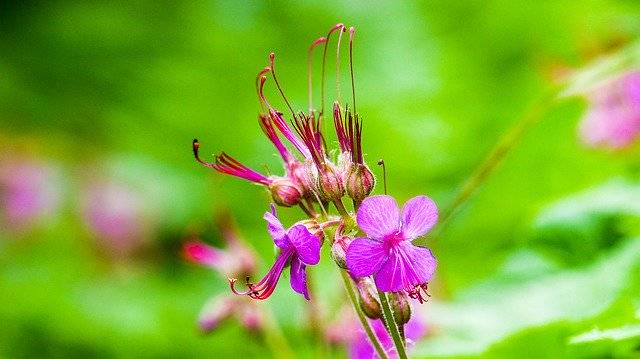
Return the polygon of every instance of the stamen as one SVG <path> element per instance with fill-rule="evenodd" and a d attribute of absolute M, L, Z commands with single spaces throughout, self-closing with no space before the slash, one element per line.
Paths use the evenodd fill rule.
<path fill-rule="evenodd" d="M 261 71 L 260 71 L 256 78 L 256 90 L 260 104 L 262 109 L 265 109 L 266 104 L 264 101 L 264 97 L 262 93 L 262 88 L 264 85 L 264 81 L 262 81 L 262 77 L 266 79 L 265 75 L 272 70 L 271 69 L 270 67 L 266 67 Z"/>
<path fill-rule="evenodd" d="M 349 41 L 349 58 L 350 72 L 351 82 L 352 92 L 353 108 L 353 112 L 357 115 L 356 106 L 355 87 L 354 83 L 353 62 L 353 41 L 355 32 L 355 28 L 350 26 L 349 30 L 350 34 Z"/>
<path fill-rule="evenodd" d="M 199 149 L 200 145 L 198 140 L 194 138 L 192 145 L 193 152 L 195 157 L 196 161 L 209 168 L 215 169 L 215 164 L 213 163 L 207 162 L 202 160 L 199 156 Z"/>
<path fill-rule="evenodd" d="M 328 47 L 328 45 L 331 34 L 337 30 L 344 31 L 345 26 L 341 23 L 338 23 L 329 31 L 326 37 L 326 40 L 323 52 L 322 68 L 321 79 L 321 109 L 320 113 L 322 114 L 324 113 L 325 93 L 325 70 L 326 58 Z"/>
<path fill-rule="evenodd" d="M 291 112 L 294 118 L 296 116 L 294 111 L 290 103 L 284 93 L 280 85 L 276 75 L 275 66 L 274 64 L 275 60 L 275 55 L 273 52 L 269 54 L 269 59 L 271 70 L 272 76 L 277 87 L 287 106 Z"/>
<path fill-rule="evenodd" d="M 268 273 L 257 283 L 250 283 L 250 278 L 246 276 L 246 285 L 248 290 L 243 292 L 236 289 L 235 286 L 237 279 L 233 278 L 228 278 L 231 290 L 235 295 L 246 295 L 254 299 L 263 300 L 268 298 L 273 293 L 286 264 L 287 264 L 296 250 L 290 249 L 281 251 Z"/>
<path fill-rule="evenodd" d="M 344 27 L 343 27 L 338 36 L 337 46 L 336 53 L 336 97 L 337 101 L 340 101 L 340 51 L 341 41 L 342 35 L 344 31 Z"/>
<path fill-rule="evenodd" d="M 261 114 L 258 118 L 260 126 L 265 134 L 277 149 L 285 163 L 289 164 L 295 161 L 294 157 L 290 153 L 286 146 L 282 143 L 277 134 L 275 129 L 271 118 L 267 115 Z"/>
<path fill-rule="evenodd" d="M 387 183 L 386 168 L 385 163 L 383 159 L 379 159 L 377 163 L 378 165 L 382 166 L 383 171 L 383 175 L 384 193 L 386 196 L 387 192 Z"/>
<path fill-rule="evenodd" d="M 307 64 L 308 66 L 308 98 L 309 112 L 311 113 L 313 110 L 313 98 L 312 94 L 313 90 L 312 82 L 313 72 L 313 68 L 312 64 L 313 60 L 313 51 L 317 46 L 326 42 L 328 40 L 324 37 L 321 37 L 313 42 L 310 46 L 308 50 Z"/>
<path fill-rule="evenodd" d="M 245 166 L 230 156 L 223 152 L 219 155 L 215 156 L 215 163 L 203 161 L 199 156 L 199 143 L 197 139 L 194 139 L 192 145 L 194 156 L 197 162 L 201 163 L 205 167 L 213 169 L 219 172 L 231 175 L 245 179 L 255 183 L 258 183 L 264 185 L 268 185 L 270 182 L 269 178 Z"/>

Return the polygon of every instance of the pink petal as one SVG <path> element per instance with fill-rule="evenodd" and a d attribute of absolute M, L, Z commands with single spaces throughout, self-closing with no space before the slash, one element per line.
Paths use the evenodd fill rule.
<path fill-rule="evenodd" d="M 307 286 L 306 273 L 306 265 L 300 261 L 298 257 L 294 257 L 292 260 L 290 270 L 290 281 L 292 289 L 298 293 L 302 294 L 306 298 L 304 299 L 310 300 Z"/>
<path fill-rule="evenodd" d="M 371 275 L 377 272 L 388 257 L 384 247 L 383 243 L 367 238 L 356 238 L 351 243 L 347 249 L 346 258 L 346 264 L 351 274 L 356 277 L 363 277 Z"/>
<path fill-rule="evenodd" d="M 403 207 L 402 220 L 402 229 L 405 239 L 413 239 L 424 235 L 436 224 L 438 217 L 438 210 L 436 204 L 429 197 L 423 196 L 417 196 L 408 201 Z"/>
<path fill-rule="evenodd" d="M 425 248 L 416 246 L 408 241 L 404 241 L 397 244 L 393 249 L 388 259 L 375 276 L 375 280 L 376 284 L 381 291 L 388 292 L 394 292 L 404 290 L 427 282 L 431 279 L 436 267 L 436 261 L 430 250 Z"/>
<path fill-rule="evenodd" d="M 309 231 L 304 225 L 299 224 L 290 228 L 287 233 L 287 237 L 290 243 L 294 246 L 301 261 L 308 265 L 314 265 L 318 263 L 320 259 L 320 242 L 319 238 L 311 234 Z"/>
<path fill-rule="evenodd" d="M 273 239 L 276 245 L 284 250 L 289 244 L 286 238 L 286 232 L 283 226 L 277 217 L 275 205 L 271 204 L 271 212 L 266 212 L 263 217 L 268 223 L 268 227 L 267 228 L 270 235 Z"/>
<path fill-rule="evenodd" d="M 194 241 L 186 243 L 183 247 L 183 252 L 187 260 L 206 266 L 216 268 L 221 267 L 225 256 L 224 252 L 201 242 Z"/>
<path fill-rule="evenodd" d="M 385 195 L 379 195 L 366 198 L 362 203 L 357 213 L 357 222 L 361 230 L 366 233 L 368 237 L 376 239 L 381 239 L 390 234 L 396 233 L 400 228 L 400 216 L 397 204 L 393 197 Z"/>

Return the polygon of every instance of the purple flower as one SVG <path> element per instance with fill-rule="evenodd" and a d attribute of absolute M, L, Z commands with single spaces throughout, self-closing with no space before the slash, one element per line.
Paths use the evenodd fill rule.
<path fill-rule="evenodd" d="M 593 91 L 589 96 L 591 105 L 580 125 L 580 134 L 583 141 L 593 147 L 607 147 L 613 149 L 619 149 L 629 146 L 640 134 L 640 72 L 636 71 L 624 74 L 607 82 Z"/>
<path fill-rule="evenodd" d="M 309 300 L 306 278 L 306 265 L 316 265 L 320 259 L 320 253 L 321 239 L 316 235 L 312 234 L 304 224 L 296 224 L 286 230 L 277 217 L 275 206 L 271 205 L 271 212 L 266 212 L 264 218 L 268 223 L 268 231 L 279 250 L 275 263 L 261 281 L 255 284 L 247 282 L 248 292 L 238 292 L 235 288 L 236 279 L 229 279 L 232 291 L 239 295 L 246 295 L 252 298 L 262 300 L 268 298 L 273 292 L 285 267 L 290 264 L 290 281 L 292 289 Z"/>
<path fill-rule="evenodd" d="M 366 198 L 362 203 L 357 213 L 357 222 L 360 228 L 367 236 L 366 238 L 356 238 L 347 249 L 346 263 L 349 270 L 354 277 L 363 277 L 373 275 L 377 286 L 381 291 L 390 292 L 406 291 L 410 297 L 423 301 L 422 290 L 426 293 L 427 283 L 431 278 L 436 268 L 436 261 L 429 249 L 414 245 L 411 241 L 416 238 L 424 235 L 437 223 L 438 214 L 436 205 L 431 199 L 425 196 L 418 196 L 413 198 L 406 203 L 401 214 L 396 202 L 392 197 L 385 195 L 381 195 Z"/>

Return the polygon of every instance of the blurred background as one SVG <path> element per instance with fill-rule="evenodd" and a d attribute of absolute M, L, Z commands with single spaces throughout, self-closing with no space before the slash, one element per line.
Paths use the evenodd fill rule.
<path fill-rule="evenodd" d="M 258 275 L 265 273 L 274 255 L 262 216 L 270 201 L 264 189 L 198 166 L 191 153 L 191 140 L 198 137 L 204 157 L 223 149 L 252 168 L 280 170 L 275 151 L 258 127 L 254 80 L 274 50 L 280 78 L 290 99 L 300 108 L 306 107 L 306 54 L 308 45 L 338 22 L 357 27 L 354 57 L 358 111 L 365 122 L 363 145 L 369 165 L 383 157 L 387 166 L 389 192 L 402 202 L 418 194 L 428 194 L 444 209 L 449 207 L 463 184 L 506 132 L 528 114 L 538 117 L 495 170 L 435 237 L 426 240 L 440 263 L 430 289 L 432 300 L 414 309 L 427 328 L 411 350 L 415 357 L 630 357 L 640 357 L 640 151 L 633 135 L 625 142 L 586 141 L 581 121 L 606 121 L 597 99 L 613 92 L 602 83 L 639 68 L 640 5 L 634 1 L 560 1 L 292 2 L 227 1 L 90 3 L 67 1 L 1 3 L 0 13 L 0 357 L 154 357 L 265 357 L 273 340 L 232 317 L 206 335 L 197 324 L 204 304 L 215 295 L 231 296 L 224 274 L 185 261 L 181 247 L 193 237 L 218 247 L 225 241 L 216 223 L 220 217 L 231 216 L 243 239 L 259 254 Z M 286 275 L 275 294 L 259 306 L 278 324 L 296 357 L 318 357 L 319 339 L 309 333 L 304 299 L 289 290 Z M 339 313 L 344 297 L 339 277 L 325 252 L 321 265 L 312 269 L 316 284 L 317 310 L 327 324 Z M 299 209 L 281 209 L 285 225 L 300 219 Z M 567 83 L 572 90 L 548 100 L 544 95 Z M 340 345 L 319 353 L 345 357 L 348 351 Z M 624 134 L 639 133 L 638 114 Z M 267 91 L 278 105 L 273 87 Z"/>

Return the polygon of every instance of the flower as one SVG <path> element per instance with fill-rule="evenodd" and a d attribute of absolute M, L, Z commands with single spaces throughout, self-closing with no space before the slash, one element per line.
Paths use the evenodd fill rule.
<path fill-rule="evenodd" d="M 591 92 L 588 97 L 591 105 L 580 125 L 579 129 L 582 140 L 591 147 L 606 147 L 612 149 L 619 149 L 629 146 L 640 134 L 640 71 L 632 71 L 608 81 Z"/>
<path fill-rule="evenodd" d="M 320 259 L 321 238 L 317 235 L 312 234 L 304 224 L 298 223 L 286 230 L 277 217 L 275 205 L 271 205 L 271 211 L 265 213 L 264 218 L 268 224 L 268 231 L 279 250 L 275 263 L 261 281 L 255 284 L 247 282 L 248 290 L 244 292 L 238 292 L 235 287 L 236 279 L 229 278 L 231 289 L 235 294 L 248 296 L 252 298 L 262 300 L 268 298 L 273 292 L 285 267 L 290 264 L 290 281 L 292 289 L 303 296 L 308 300 L 310 299 L 307 286 L 306 275 L 306 265 L 316 265 Z"/>
<path fill-rule="evenodd" d="M 437 223 L 438 214 L 436 205 L 431 199 L 425 196 L 418 196 L 413 198 L 406 203 L 401 214 L 396 202 L 392 197 L 385 195 L 381 195 L 366 198 L 362 203 L 357 213 L 357 222 L 359 227 L 368 236 L 364 238 L 357 238 L 348 246 L 346 260 L 347 266 L 351 274 L 356 277 L 361 277 L 373 275 L 377 286 L 381 291 L 390 292 L 406 291 L 409 296 L 423 302 L 422 289 L 426 295 L 427 283 L 431 278 L 436 268 L 436 261 L 429 249 L 414 245 L 411 241 L 416 238 L 424 235 Z"/>

